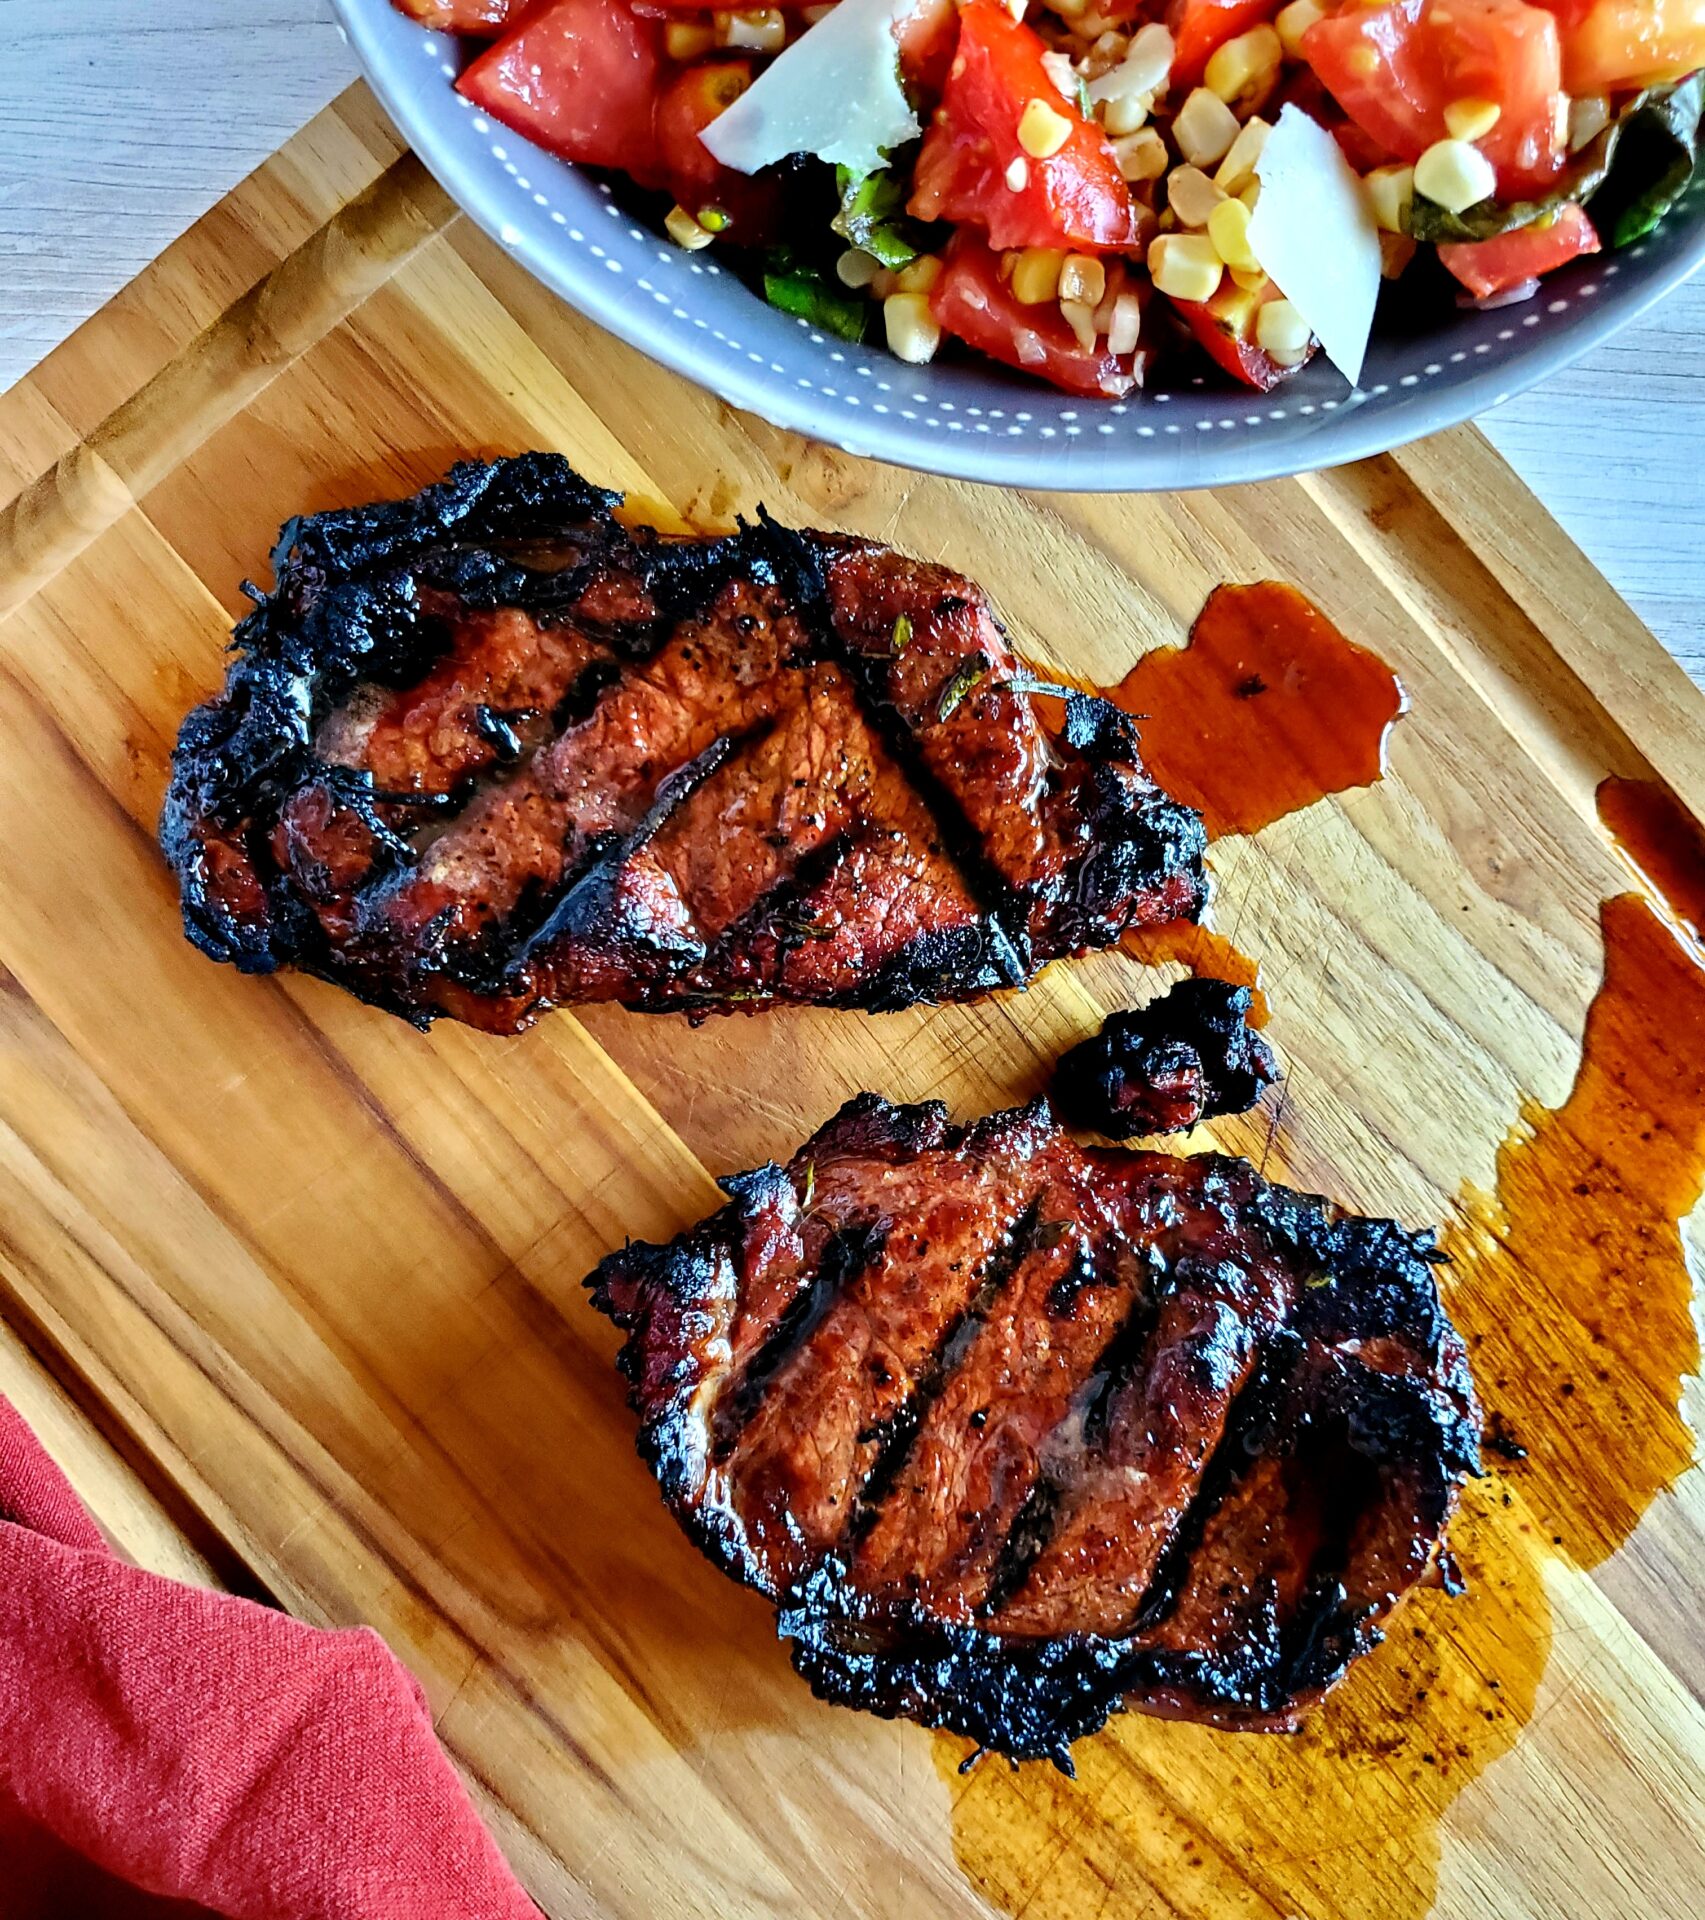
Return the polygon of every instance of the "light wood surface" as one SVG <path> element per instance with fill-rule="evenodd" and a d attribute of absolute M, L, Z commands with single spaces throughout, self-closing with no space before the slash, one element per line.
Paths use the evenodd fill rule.
<path fill-rule="evenodd" d="M 355 77 L 353 63 L 323 0 L 180 0 L 164 11 L 128 0 L 0 0 L 0 33 L 9 55 L 0 65 L 0 391 L 21 375 Z M 1702 276 L 1582 363 L 1484 418 L 1486 434 L 1670 650 L 1705 684 L 1705 497 L 1697 451 L 1705 442 L 1705 280 Z"/>
<path fill-rule="evenodd" d="M 1027 995 L 877 1019 L 802 1013 L 689 1027 L 608 1009 L 555 1016 L 513 1042 L 443 1027 L 424 1037 L 314 981 L 240 978 L 189 948 L 152 834 L 179 718 L 221 680 L 229 623 L 286 514 L 410 489 L 465 451 L 554 446 L 658 514 L 715 525 L 754 509 L 875 534 L 975 574 L 1036 659 L 1111 681 L 1148 645 L 1176 642 L 1219 580 L 1285 577 L 1400 671 L 1412 698 L 1384 782 L 1214 848 L 1218 923 L 1263 962 L 1288 1083 L 1284 1105 L 1224 1125 L 1220 1140 L 1354 1206 L 1447 1225 L 1465 1247 L 1524 1101 L 1562 1101 L 1601 964 L 1598 905 L 1628 880 L 1593 819 L 1600 776 L 1661 772 L 1696 809 L 1705 802 L 1705 730 L 1695 689 L 1473 432 L 1308 481 L 1162 500 L 1029 497 L 940 483 L 828 453 L 735 414 L 567 314 L 451 209 L 358 91 L 322 117 L 0 403 L 0 832 L 0 1308 L 116 1441 L 261 1586 L 308 1620 L 374 1623 L 424 1681 L 442 1734 L 547 1914 L 1268 1919 L 1661 1920 L 1693 1910 L 1705 1868 L 1705 1706 L 1700 1697 L 1701 1476 L 1632 1487 L 1611 1446 L 1583 1437 L 1581 1473 L 1651 1510 L 1612 1558 L 1553 1516 L 1532 1477 L 1506 1469 L 1475 1488 L 1459 1536 L 1470 1595 L 1427 1594 L 1297 1743 L 1128 1719 L 1083 1748 L 1076 1786 L 1041 1768 L 955 1775 L 963 1744 L 816 1704 L 790 1672 L 763 1605 L 717 1576 L 680 1537 L 636 1457 L 609 1330 L 585 1304 L 581 1276 L 624 1235 L 664 1235 L 712 1203 L 711 1176 L 787 1151 L 857 1087 L 983 1112 L 1036 1091 L 1059 1048 L 1147 989 L 1135 963 L 1111 955 L 1050 970 Z M 1511 1263 L 1495 1296 L 1467 1260 L 1455 1285 L 1471 1319 L 1556 1336 L 1558 1276 Z"/>

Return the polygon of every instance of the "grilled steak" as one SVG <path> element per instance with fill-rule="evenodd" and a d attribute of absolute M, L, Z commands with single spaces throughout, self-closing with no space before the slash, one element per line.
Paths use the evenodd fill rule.
<path fill-rule="evenodd" d="M 1054 1104 L 1066 1121 L 1118 1138 L 1186 1130 L 1211 1117 L 1248 1111 L 1279 1073 L 1271 1048 L 1248 1026 L 1251 990 L 1207 978 L 1185 980 L 1143 1008 L 1111 1014 L 1098 1034 L 1068 1051 L 1056 1065 L 1051 1091 Z"/>
<path fill-rule="evenodd" d="M 607 1258 L 589 1279 L 595 1303 L 629 1334 L 620 1359 L 641 1421 L 640 1446 L 681 1524 L 718 1566 L 772 1598 L 796 1666 L 821 1697 L 956 1730 L 1014 1758 L 1049 1756 L 1069 1771 L 1069 1747 L 1121 1705 L 1238 1728 L 1284 1731 L 1380 1637 L 1379 1621 L 1436 1562 L 1462 1476 L 1477 1468 L 1478 1416 L 1462 1345 L 1439 1303 L 1433 1240 L 1268 1183 L 1243 1160 L 1080 1148 L 1061 1132 L 1044 1102 L 955 1130 L 939 1103 L 898 1108 L 867 1094 L 854 1100 L 791 1160 L 724 1181 L 728 1207 L 669 1245 L 634 1244 Z"/>
<path fill-rule="evenodd" d="M 555 1003 L 602 1000 L 696 1014 L 789 1001 L 880 1010 L 1022 984 L 1048 959 L 1113 942 L 1130 926 L 1195 915 L 1204 897 L 1202 824 L 1145 777 L 1129 722 L 1107 702 L 1074 694 L 1051 731 L 981 591 L 962 577 L 864 540 L 785 530 L 766 518 L 723 539 L 679 539 L 621 525 L 618 497 L 583 483 L 558 456 L 464 465 L 414 499 L 290 522 L 274 557 L 276 588 L 236 630 L 237 659 L 223 692 L 184 723 L 162 827 L 192 941 L 242 969 L 306 968 L 422 1025 L 445 1013 L 497 1031 L 518 1031 Z"/>

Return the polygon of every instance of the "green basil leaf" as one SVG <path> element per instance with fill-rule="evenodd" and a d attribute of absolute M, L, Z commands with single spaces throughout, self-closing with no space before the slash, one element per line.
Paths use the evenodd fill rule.
<path fill-rule="evenodd" d="M 841 167 L 835 169 L 841 206 L 831 222 L 833 230 L 874 257 L 886 268 L 898 270 L 916 258 L 921 250 L 919 229 L 905 214 L 906 183 L 892 167 L 886 165 L 860 177 Z"/>
<path fill-rule="evenodd" d="M 1603 238 L 1613 247 L 1625 246 L 1651 232 L 1684 190 L 1702 154 L 1705 74 L 1696 74 L 1678 85 L 1640 93 L 1626 104 L 1616 119 L 1567 162 L 1553 190 L 1539 198 L 1506 202 L 1489 199 L 1456 214 L 1416 194 L 1408 215 L 1407 230 L 1416 240 L 1435 244 L 1480 241 L 1535 224 L 1569 203 L 1591 204 L 1592 220 Z"/>
<path fill-rule="evenodd" d="M 1480 241 L 1535 224 L 1570 202 L 1583 202 L 1605 182 L 1625 123 L 1618 120 L 1605 128 L 1567 163 L 1556 188 L 1541 198 L 1507 202 L 1488 199 L 1456 214 L 1416 193 L 1411 202 L 1406 229 L 1416 240 L 1433 244 Z"/>
<path fill-rule="evenodd" d="M 1592 218 L 1611 247 L 1623 248 L 1646 236 L 1657 226 L 1686 188 L 1700 162 L 1705 139 L 1705 73 L 1697 73 L 1677 85 L 1642 96 L 1622 122 L 1622 132 L 1609 175 L 1592 204 Z"/>
<path fill-rule="evenodd" d="M 763 275 L 763 292 L 768 303 L 836 336 L 855 343 L 864 340 L 870 316 L 870 303 L 859 295 L 846 291 L 822 269 L 799 262 L 787 249 L 776 249 L 767 258 Z"/>

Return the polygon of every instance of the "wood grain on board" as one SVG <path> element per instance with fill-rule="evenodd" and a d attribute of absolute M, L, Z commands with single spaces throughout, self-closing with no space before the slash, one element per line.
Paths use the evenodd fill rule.
<path fill-rule="evenodd" d="M 788 1151 L 856 1088 L 981 1112 L 1037 1092 L 1055 1055 L 1155 979 L 1117 954 L 1053 968 L 1025 995 L 872 1019 L 805 1012 L 688 1026 L 598 1008 L 503 1042 L 445 1026 L 424 1037 L 312 980 L 240 978 L 187 946 L 153 830 L 178 720 L 221 679 L 229 624 L 287 514 L 413 489 L 462 453 L 553 446 L 659 519 L 714 525 L 754 508 L 882 536 L 981 579 L 1034 659 L 1111 684 L 1149 647 L 1177 642 L 1220 580 L 1290 579 L 1399 672 L 1411 698 L 1383 781 L 1215 846 L 1216 924 L 1262 963 L 1284 1093 L 1213 1137 L 1351 1205 L 1445 1226 L 1461 1256 L 1458 1305 L 1494 1342 L 1519 1418 L 1567 1421 L 1556 1349 L 1570 1294 L 1491 1201 L 1507 1135 L 1565 1103 L 1601 968 L 1600 903 L 1630 884 L 1592 810 L 1601 777 L 1662 775 L 1697 812 L 1705 802 L 1700 696 L 1471 430 L 1335 474 L 1168 500 L 1030 496 L 946 483 L 847 458 L 743 418 L 567 313 L 451 209 L 358 90 L 326 113 L 0 405 L 0 926 L 0 1315 L 245 1576 L 308 1620 L 374 1623 L 424 1681 L 441 1731 L 529 1887 L 550 1915 L 1377 1916 L 1666 1916 L 1690 1910 L 1705 1869 L 1701 1478 L 1629 1480 L 1613 1423 L 1581 1447 L 1572 1505 L 1540 1471 L 1494 1459 L 1458 1530 L 1469 1595 L 1426 1594 L 1297 1741 L 1256 1740 L 1130 1718 L 1082 1748 L 1076 1784 L 1040 1767 L 955 1772 L 964 1744 L 817 1704 L 792 1675 L 763 1605 L 717 1576 L 680 1537 L 632 1449 L 632 1421 L 581 1276 L 622 1237 L 666 1235 L 713 1203 L 712 1176 Z M 1671 1416 L 1685 1354 L 1640 1376 Z M 1615 1533 L 1575 1524 L 1594 1491 L 1618 1495 Z"/>

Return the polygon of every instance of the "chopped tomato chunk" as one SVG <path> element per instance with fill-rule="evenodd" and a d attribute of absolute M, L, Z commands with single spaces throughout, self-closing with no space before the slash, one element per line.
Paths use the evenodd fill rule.
<path fill-rule="evenodd" d="M 653 133 L 653 114 L 662 72 L 662 19 L 639 15 L 621 0 L 547 0 L 528 11 L 521 24 L 469 66 L 457 82 L 459 90 L 499 121 L 569 160 L 624 170 L 645 185 L 663 184 Z"/>
<path fill-rule="evenodd" d="M 703 144 L 700 133 L 751 86 L 756 71 L 750 59 L 707 60 L 678 70 L 657 101 L 654 126 L 658 163 L 677 202 L 695 215 L 712 207 L 730 216 L 730 239 L 745 245 L 773 236 L 781 204 L 781 188 L 774 175 L 745 175 L 720 163 Z"/>
<path fill-rule="evenodd" d="M 1282 297 L 1270 281 L 1259 293 L 1242 290 L 1227 276 L 1218 291 L 1206 302 L 1173 301 L 1174 305 L 1198 342 L 1224 370 L 1242 383 L 1265 393 L 1298 370 L 1274 360 L 1260 345 L 1256 335 L 1256 320 L 1259 308 L 1268 300 Z"/>
<path fill-rule="evenodd" d="M 1574 95 L 1593 94 L 1680 76 L 1705 65 L 1705 0 L 1537 0 L 1556 16 L 1561 30 L 1564 80 Z"/>
<path fill-rule="evenodd" d="M 1482 299 L 1503 293 L 1541 276 L 1575 258 L 1600 251 L 1600 238 L 1589 217 L 1579 205 L 1570 203 L 1561 208 L 1547 226 L 1533 225 L 1477 242 L 1441 244 L 1438 249 L 1440 260 L 1471 294 Z"/>
<path fill-rule="evenodd" d="M 1497 170 L 1500 192 L 1507 196 L 1541 190 L 1554 179 L 1564 162 L 1566 109 L 1557 23 L 1551 14 L 1523 0 L 1397 0 L 1385 6 L 1352 5 L 1315 23 L 1303 39 L 1303 54 L 1327 88 L 1352 119 L 1397 159 L 1412 161 L 1448 132 L 1443 110 L 1464 98 L 1488 100 L 1500 109 L 1496 125 L 1476 143 Z"/>
<path fill-rule="evenodd" d="M 1176 44 L 1170 84 L 1174 97 L 1181 100 L 1184 93 L 1201 82 L 1208 59 L 1222 44 L 1274 18 L 1283 0 L 1175 0 L 1167 15 Z"/>
<path fill-rule="evenodd" d="M 899 44 L 902 69 L 907 80 L 924 90 L 931 98 L 938 96 L 945 84 L 958 37 L 958 9 L 955 0 L 915 0 L 910 10 L 895 22 L 895 36 Z"/>
<path fill-rule="evenodd" d="M 1059 94 L 1043 63 L 1044 42 L 994 0 L 967 0 L 961 9 L 959 39 L 940 108 L 927 132 L 916 167 L 910 211 L 920 217 L 983 227 L 996 249 L 1064 245 L 1085 249 L 1114 249 L 1133 245 L 1138 237 L 1137 213 L 1104 131 Z M 1034 101 L 1067 122 L 1065 141 L 1049 156 L 1027 154 L 1019 139 L 1019 120 Z"/>
<path fill-rule="evenodd" d="M 1137 384 L 1136 363 L 1143 353 L 1115 357 L 1099 339 L 1093 349 L 1084 349 L 1055 301 L 1031 305 L 1020 302 L 1001 278 L 999 257 L 970 229 L 961 229 L 947 245 L 943 269 L 930 294 L 931 309 L 941 329 L 1007 365 L 1038 376 L 1069 392 L 1095 398 L 1121 398 Z"/>

